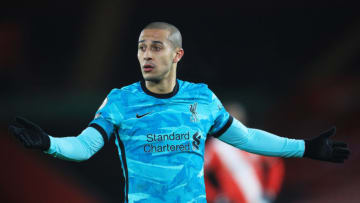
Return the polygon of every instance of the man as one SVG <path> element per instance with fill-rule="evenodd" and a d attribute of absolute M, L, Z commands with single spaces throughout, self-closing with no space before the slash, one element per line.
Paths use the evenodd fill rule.
<path fill-rule="evenodd" d="M 333 129 L 311 140 L 306 141 L 284 138 L 259 130 L 247 128 L 227 113 L 218 99 L 205 84 L 196 84 L 176 79 L 176 68 L 184 53 L 181 35 L 176 27 L 167 23 L 155 22 L 145 26 L 140 35 L 138 45 L 138 58 L 144 80 L 119 89 L 113 89 L 109 94 L 97 112 L 95 118 L 81 134 L 75 137 L 54 138 L 43 131 L 40 127 L 22 118 L 17 118 L 9 129 L 26 147 L 40 149 L 51 155 L 65 160 L 80 161 L 87 160 L 108 142 L 110 136 L 115 135 L 126 183 L 124 192 L 125 202 L 206 202 L 205 188 L 203 174 L 204 148 L 206 136 L 212 136 L 241 149 L 254 153 L 271 156 L 294 157 L 307 157 L 326 161 L 341 162 L 349 156 L 349 151 L 345 143 L 331 141 L 328 137 L 336 133 Z"/>

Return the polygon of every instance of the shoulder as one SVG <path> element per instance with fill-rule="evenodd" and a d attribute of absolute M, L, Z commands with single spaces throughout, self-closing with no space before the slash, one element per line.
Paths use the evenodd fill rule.
<path fill-rule="evenodd" d="M 213 97 L 213 93 L 209 88 L 207 84 L 203 83 L 197 83 L 185 81 L 179 80 L 178 79 L 180 88 L 183 92 L 187 92 L 187 93 L 192 95 L 193 96 L 197 95 L 199 97 L 203 98 L 207 98 L 211 99 Z"/>
<path fill-rule="evenodd" d="M 211 90 L 208 87 L 208 85 L 204 83 L 198 83 L 190 82 L 186 81 L 178 80 L 180 88 L 187 91 L 195 91 L 208 92 Z"/>
<path fill-rule="evenodd" d="M 129 85 L 125 86 L 124 86 L 120 88 L 116 88 L 112 89 L 108 95 L 108 97 L 112 97 L 110 98 L 116 97 L 123 96 L 127 94 L 130 94 L 139 92 L 140 86 L 140 82 L 136 82 Z"/>

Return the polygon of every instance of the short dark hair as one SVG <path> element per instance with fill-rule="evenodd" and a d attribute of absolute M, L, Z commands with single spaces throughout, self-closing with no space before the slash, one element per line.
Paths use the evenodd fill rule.
<path fill-rule="evenodd" d="M 168 30 L 170 33 L 168 40 L 171 41 L 175 48 L 182 48 L 182 37 L 180 32 L 178 28 L 171 24 L 164 22 L 152 22 L 145 26 L 143 30 L 148 29 L 161 29 Z"/>

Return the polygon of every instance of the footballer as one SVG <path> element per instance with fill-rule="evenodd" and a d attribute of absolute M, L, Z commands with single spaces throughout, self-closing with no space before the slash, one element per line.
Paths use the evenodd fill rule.
<path fill-rule="evenodd" d="M 329 137 L 335 134 L 335 127 L 312 139 L 307 140 L 293 139 L 282 137 L 257 129 L 249 128 L 245 126 L 227 112 L 218 98 L 205 84 L 199 84 L 183 81 L 176 77 L 177 64 L 183 56 L 182 39 L 180 32 L 175 26 L 164 22 L 154 22 L 149 24 L 141 31 L 138 42 L 138 50 L 137 55 L 143 80 L 118 89 L 114 89 L 108 94 L 100 108 L 96 112 L 95 117 L 83 131 L 78 136 L 56 137 L 49 135 L 38 126 L 24 118 L 18 117 L 9 127 L 9 131 L 21 141 L 26 147 L 41 150 L 53 157 L 71 161 L 83 161 L 88 159 L 109 142 L 111 136 L 115 136 L 115 140 L 123 170 L 119 171 L 125 178 L 125 186 L 124 191 L 125 202 L 206 202 L 206 197 L 204 179 L 204 150 L 206 137 L 211 136 L 247 152 L 268 156 L 285 157 L 305 157 L 318 160 L 340 163 L 347 159 L 350 153 L 346 143 L 334 141 Z"/>

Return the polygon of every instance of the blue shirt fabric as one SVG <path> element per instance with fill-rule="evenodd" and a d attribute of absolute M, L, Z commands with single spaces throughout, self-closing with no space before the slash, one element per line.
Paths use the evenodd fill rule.
<path fill-rule="evenodd" d="M 125 198 L 127 202 L 206 202 L 205 187 L 203 175 L 203 169 L 205 141 L 208 135 L 219 136 L 230 126 L 232 119 L 214 93 L 204 84 L 198 84 L 177 80 L 173 93 L 159 95 L 152 93 L 146 89 L 145 82 L 138 82 L 120 89 L 113 89 L 108 95 L 103 104 L 97 112 L 95 118 L 89 125 L 95 128 L 103 135 L 105 142 L 113 135 L 117 136 L 115 140 L 123 168 L 123 173 L 126 181 Z"/>
<path fill-rule="evenodd" d="M 257 154 L 269 156 L 284 157 L 303 157 L 305 149 L 305 144 L 304 140 L 291 139 L 283 137 L 278 136 L 268 132 L 258 129 L 248 128 L 239 121 L 234 118 L 231 126 L 218 138 L 222 141 L 245 151 Z"/>
<path fill-rule="evenodd" d="M 50 148 L 44 152 L 53 156 L 54 157 L 70 161 L 74 161 L 78 162 L 88 160 L 92 156 L 104 146 L 104 142 L 103 138 L 97 129 L 92 127 L 86 127 L 81 134 L 75 137 L 59 137 L 61 138 L 49 136 L 50 140 Z"/>

